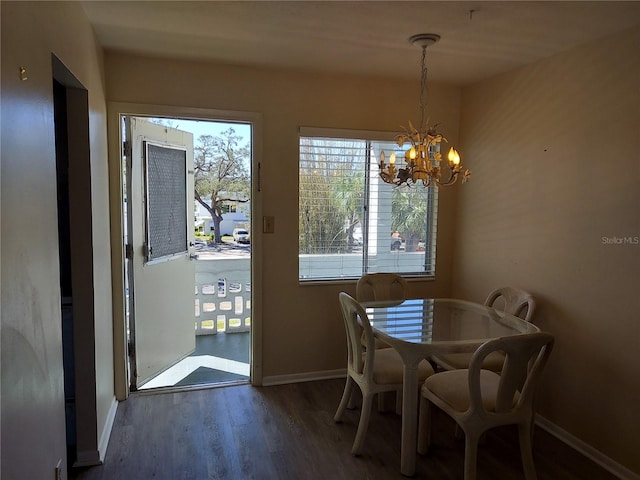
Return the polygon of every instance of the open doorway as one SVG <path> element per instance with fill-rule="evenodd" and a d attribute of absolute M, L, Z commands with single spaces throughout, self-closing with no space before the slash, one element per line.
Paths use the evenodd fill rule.
<path fill-rule="evenodd" d="M 251 209 L 252 123 L 135 115 L 120 115 L 120 126 L 124 141 L 123 208 L 125 215 L 124 236 L 126 248 L 125 277 L 125 296 L 130 390 L 140 390 L 189 388 L 249 381 L 251 368 L 252 270 Z"/>

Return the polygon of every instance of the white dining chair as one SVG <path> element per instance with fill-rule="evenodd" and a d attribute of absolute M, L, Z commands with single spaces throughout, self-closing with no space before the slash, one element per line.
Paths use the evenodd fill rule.
<path fill-rule="evenodd" d="M 382 272 L 376 272 L 363 275 L 359 279 L 356 285 L 356 298 L 359 302 L 372 301 L 400 300 L 404 300 L 407 296 L 408 285 L 406 279 L 396 273 Z M 386 410 L 387 399 L 392 394 L 382 393 L 378 395 L 378 411 L 382 412 Z M 390 346 L 378 338 L 375 338 L 375 349 L 390 348 Z M 401 395 L 396 395 L 395 404 L 396 413 L 400 414 L 401 410 Z M 362 341 L 366 348 L 364 336 L 362 334 Z"/>
<path fill-rule="evenodd" d="M 502 287 L 496 289 L 489 294 L 484 304 L 519 317 L 528 322 L 532 321 L 536 305 L 535 298 L 529 293 L 520 289 L 512 287 Z"/>
<path fill-rule="evenodd" d="M 491 292 L 483 304 L 516 316 L 530 322 L 533 317 L 536 305 L 534 297 L 526 291 L 512 287 L 501 287 Z M 430 357 L 431 362 L 441 369 L 450 370 L 468 368 L 471 357 L 473 353 L 455 353 L 435 355 Z M 500 372 L 503 366 L 504 360 L 504 356 L 501 352 L 497 351 L 486 357 L 483 368 L 496 372 Z"/>
<path fill-rule="evenodd" d="M 356 298 L 359 302 L 374 301 L 399 300 L 404 300 L 407 295 L 407 281 L 400 275 L 393 273 L 386 273 L 381 272 L 366 274 L 360 277 L 356 285 Z M 378 339 L 375 340 L 376 348 L 386 348 L 390 346 Z"/>
<path fill-rule="evenodd" d="M 434 405 L 450 416 L 465 433 L 464 480 L 475 480 L 478 444 L 480 438 L 487 430 L 504 425 L 517 425 L 524 473 L 527 480 L 535 480 L 536 476 L 532 453 L 532 437 L 534 413 L 534 394 L 554 343 L 554 337 L 545 331 L 499 338 L 485 342 L 473 355 L 468 369 L 453 370 L 437 373 L 427 378 L 421 390 L 418 439 L 418 452 L 426 455 L 430 441 L 430 405 Z M 496 351 L 504 352 L 506 360 L 500 374 L 482 368 L 487 356 Z"/>
<path fill-rule="evenodd" d="M 347 338 L 347 377 L 344 391 L 334 418 L 337 423 L 341 421 L 345 410 L 350 403 L 353 385 L 358 385 L 362 394 L 362 404 L 359 423 L 351 454 L 356 455 L 361 454 L 367 430 L 371 412 L 373 396 L 380 393 L 391 391 L 395 392 L 399 397 L 403 387 L 403 361 L 394 348 L 375 349 L 374 344 L 374 335 L 366 312 L 356 300 L 345 292 L 340 292 L 339 297 Z M 431 365 L 424 359 L 418 366 L 419 379 L 422 381 L 434 373 Z M 360 331 L 364 332 L 365 345 L 363 345 Z"/>
<path fill-rule="evenodd" d="M 379 272 L 381 273 L 372 273 L 366 274 L 360 277 L 356 285 L 356 297 L 358 301 L 395 300 L 404 300 L 407 295 L 407 281 L 400 275 L 393 273 Z"/>

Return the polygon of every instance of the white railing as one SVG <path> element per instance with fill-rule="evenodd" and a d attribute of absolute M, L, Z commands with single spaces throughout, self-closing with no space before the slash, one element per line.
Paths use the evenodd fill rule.
<path fill-rule="evenodd" d="M 211 259 L 200 259 L 195 262 L 195 323 L 196 335 L 208 335 L 222 333 L 246 332 L 250 330 L 251 320 L 251 297 L 250 258 L 213 258 Z"/>
<path fill-rule="evenodd" d="M 322 278 L 328 271 L 330 276 L 334 276 L 337 271 L 340 275 L 349 278 L 356 278 L 362 275 L 362 253 L 354 253 L 352 254 L 313 254 L 299 255 L 299 270 L 301 279 L 307 279 Z M 369 255 L 368 260 L 370 271 L 417 272 L 424 272 L 425 251 L 408 252 L 402 251 L 391 251 Z"/>

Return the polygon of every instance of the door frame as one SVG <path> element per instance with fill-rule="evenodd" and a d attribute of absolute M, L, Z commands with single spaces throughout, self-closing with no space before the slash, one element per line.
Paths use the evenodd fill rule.
<path fill-rule="evenodd" d="M 114 349 L 114 386 L 116 399 L 124 400 L 130 395 L 125 296 L 125 265 L 124 224 L 127 220 L 123 208 L 123 141 L 120 119 L 122 115 L 133 116 L 163 117 L 226 122 L 236 122 L 251 123 L 251 156 L 251 225 L 252 239 L 251 256 L 252 308 L 251 331 L 251 384 L 262 385 L 262 222 L 262 209 L 260 171 L 262 152 L 262 114 L 254 112 L 244 112 L 160 105 L 114 102 L 108 102 L 109 179 L 111 248 Z"/>
<path fill-rule="evenodd" d="M 97 424 L 98 419 L 96 389 L 96 338 L 94 284 L 95 279 L 92 220 L 95 214 L 92 203 L 91 160 L 89 136 L 90 111 L 88 90 L 56 56 L 52 54 L 52 81 L 58 82 L 65 93 L 64 106 L 61 111 L 54 113 L 54 123 L 63 122 L 65 133 L 55 141 L 62 140 L 66 150 L 66 160 L 68 171 L 68 190 L 69 240 L 73 252 L 69 260 L 72 295 L 71 320 L 72 327 L 70 332 L 62 329 L 63 314 L 61 309 L 60 323 L 61 333 L 60 346 L 64 348 L 63 342 L 68 342 L 74 360 L 69 363 L 68 358 L 63 358 L 64 377 L 73 376 L 74 413 L 71 418 L 65 416 L 65 422 L 73 421 L 75 431 L 75 456 L 73 464 L 66 467 L 98 465 L 101 461 L 101 443 L 98 437 Z M 55 151 L 56 163 L 56 190 L 58 187 L 58 170 L 61 159 L 57 144 Z M 57 114 L 64 112 L 63 119 Z M 57 137 L 57 131 L 52 133 Z"/>

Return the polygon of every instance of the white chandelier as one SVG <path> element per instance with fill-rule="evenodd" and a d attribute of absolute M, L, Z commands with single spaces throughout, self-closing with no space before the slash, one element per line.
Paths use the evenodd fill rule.
<path fill-rule="evenodd" d="M 380 155 L 380 176 L 386 182 L 397 186 L 404 184 L 411 185 L 420 182 L 426 187 L 432 184 L 439 186 L 446 186 L 454 184 L 463 168 L 459 154 L 454 148 L 450 149 L 448 155 L 448 176 L 445 180 L 441 180 L 443 173 L 440 165 L 442 158 L 440 151 L 440 143 L 448 141 L 436 131 L 437 124 L 430 126 L 426 125 L 425 119 L 427 84 L 426 48 L 439 40 L 440 36 L 436 34 L 418 34 L 408 38 L 411 44 L 420 46 L 422 50 L 421 65 L 421 78 L 420 105 L 421 118 L 418 130 L 409 121 L 404 133 L 397 135 L 396 142 L 401 147 L 408 141 L 412 147 L 405 152 L 405 163 L 404 168 L 396 168 L 396 155 L 392 152 L 389 158 L 389 166 L 385 162 L 386 157 L 383 150 Z M 462 175 L 463 184 L 470 178 L 471 173 L 467 168 Z"/>

